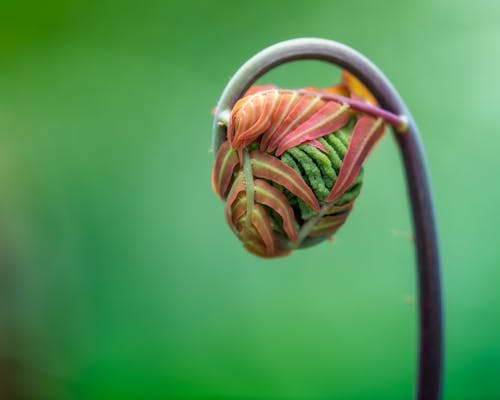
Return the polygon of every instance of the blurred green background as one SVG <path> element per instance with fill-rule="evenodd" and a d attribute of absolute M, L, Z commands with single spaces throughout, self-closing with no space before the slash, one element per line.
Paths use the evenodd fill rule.
<path fill-rule="evenodd" d="M 420 127 L 430 166 L 442 249 L 446 330 L 445 399 L 500 399 L 500 309 L 499 190 L 495 171 L 499 171 L 500 5 L 497 1 L 256 1 L 239 3 L 232 1 L 96 1 L 1 2 L 0 20 L 0 399 L 144 399 L 148 398 L 229 399 L 409 399 L 413 396 L 416 355 L 415 275 L 410 222 L 403 177 L 395 145 L 389 133 L 367 162 L 364 189 L 348 222 L 333 242 L 268 262 L 247 254 L 224 222 L 223 205 L 211 191 L 211 111 L 230 76 L 249 57 L 274 42 L 301 36 L 315 36 L 339 40 L 365 53 L 388 75 L 409 105 Z M 300 62 L 277 69 L 261 80 L 289 87 L 330 85 L 336 81 L 339 71 L 318 62 Z"/>

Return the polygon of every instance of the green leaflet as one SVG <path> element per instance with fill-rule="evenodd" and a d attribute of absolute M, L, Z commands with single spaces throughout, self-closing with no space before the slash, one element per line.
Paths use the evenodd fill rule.
<path fill-rule="evenodd" d="M 300 174 L 311 188 L 322 205 L 328 196 L 338 176 L 343 159 L 345 155 L 354 124 L 350 124 L 349 126 L 318 139 L 329 153 L 325 154 L 313 146 L 305 144 L 299 146 L 288 150 L 281 156 L 281 160 Z M 304 221 L 309 219 L 318 213 L 298 198 L 294 198 L 290 193 L 285 190 L 284 192 L 287 196 L 296 214 Z M 335 203 L 341 205 L 353 200 L 357 197 L 361 189 L 363 172 L 362 171 L 352 185 Z"/>

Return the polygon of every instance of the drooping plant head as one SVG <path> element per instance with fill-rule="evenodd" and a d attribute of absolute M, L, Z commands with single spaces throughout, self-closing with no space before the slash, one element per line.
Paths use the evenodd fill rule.
<path fill-rule="evenodd" d="M 417 126 L 404 102 L 392 84 L 379 68 L 356 50 L 335 41 L 317 38 L 297 38 L 274 44 L 251 57 L 238 69 L 224 89 L 214 112 L 212 143 L 217 153 L 212 177 L 214 190 L 226 203 L 225 212 L 228 223 L 247 249 L 260 256 L 273 257 L 287 254 L 291 249 L 304 247 L 330 237 L 345 221 L 360 188 L 362 163 L 384 131 L 384 123 L 391 125 L 402 157 L 415 230 L 415 243 L 418 267 L 419 317 L 419 349 L 416 397 L 420 399 L 439 399 L 441 395 L 443 347 L 439 250 L 431 194 L 423 148 Z M 282 90 L 273 87 L 249 88 L 262 75 L 276 67 L 296 60 L 321 60 L 342 67 L 355 76 L 344 75 L 342 85 L 327 89 Z M 373 96 L 368 94 L 361 82 L 369 88 Z"/>
<path fill-rule="evenodd" d="M 232 108 L 227 121 L 227 137 L 217 150 L 212 175 L 212 183 L 215 193 L 225 201 L 225 217 L 230 228 L 250 252 L 263 257 L 274 257 L 286 255 L 293 249 L 306 247 L 331 237 L 345 222 L 361 189 L 363 172 L 362 164 L 373 147 L 385 132 L 384 111 L 378 108 L 374 97 L 355 77 L 344 71 L 341 83 L 325 89 L 307 88 L 298 90 L 280 89 L 273 86 L 253 86 Z"/>

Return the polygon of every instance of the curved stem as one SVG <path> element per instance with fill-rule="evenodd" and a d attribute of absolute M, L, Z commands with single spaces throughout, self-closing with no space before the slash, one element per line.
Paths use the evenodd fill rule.
<path fill-rule="evenodd" d="M 225 128 L 218 124 L 219 114 L 232 107 L 235 103 L 258 78 L 273 68 L 290 61 L 307 59 L 324 60 L 346 69 L 360 79 L 376 98 L 383 109 L 406 118 L 407 126 L 404 133 L 394 133 L 401 153 L 406 174 L 407 184 L 412 210 L 418 267 L 417 271 L 419 298 L 419 353 L 416 398 L 420 400 L 440 399 L 441 395 L 442 367 L 442 316 L 439 254 L 433 207 L 423 148 L 415 122 L 398 93 L 387 78 L 370 60 L 351 48 L 333 41 L 313 38 L 304 38 L 282 42 L 265 49 L 250 59 L 240 68 L 227 85 L 218 103 L 213 128 L 213 145 L 216 150 L 225 138 Z"/>
<path fill-rule="evenodd" d="M 328 100 L 336 100 L 336 101 L 348 104 L 353 109 L 373 116 L 382 118 L 386 122 L 392 125 L 397 132 L 404 132 L 408 129 L 406 117 L 403 115 L 397 115 L 390 112 L 379 107 L 374 106 L 368 103 L 350 98 L 333 94 L 308 92 L 304 90 L 298 90 L 297 93 L 310 93 L 323 99 Z"/>

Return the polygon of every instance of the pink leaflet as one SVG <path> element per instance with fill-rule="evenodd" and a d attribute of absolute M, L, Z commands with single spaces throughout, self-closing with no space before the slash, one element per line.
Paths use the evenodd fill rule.
<path fill-rule="evenodd" d="M 266 256 L 271 257 L 275 254 L 277 249 L 277 245 L 274 233 L 272 229 L 269 217 L 263 207 L 259 204 L 255 204 L 252 211 L 251 220 L 254 227 L 255 227 L 263 241 L 266 247 Z"/>
<path fill-rule="evenodd" d="M 383 135 L 385 127 L 381 118 L 376 119 L 370 116 L 365 115 L 359 119 L 355 126 L 337 179 L 329 195 L 326 200 L 328 202 L 333 202 L 347 190 L 348 190 L 356 178 L 364 161 L 377 142 Z"/>
<path fill-rule="evenodd" d="M 330 235 L 336 232 L 345 222 L 349 213 L 345 213 L 333 216 L 328 216 L 322 217 L 310 232 L 309 236 L 314 237 L 326 235 Z"/>
<path fill-rule="evenodd" d="M 271 118 L 280 101 L 280 93 L 276 90 L 263 93 L 258 93 L 250 97 L 249 100 L 242 108 L 235 118 L 239 118 L 238 116 L 243 113 L 243 118 L 246 120 L 239 123 L 243 123 L 245 128 L 237 130 L 234 137 L 234 146 L 237 147 L 244 148 L 254 141 L 264 132 L 269 128 L 272 122 Z"/>
<path fill-rule="evenodd" d="M 280 142 L 275 155 L 279 156 L 288 149 L 299 145 L 304 142 L 316 139 L 336 131 L 344 126 L 348 123 L 350 116 L 350 108 L 348 105 L 339 103 L 334 101 L 328 101 L 316 112 L 292 131 L 287 134 Z"/>
<path fill-rule="evenodd" d="M 281 216 L 283 221 L 283 229 L 292 241 L 297 242 L 297 231 L 294 223 L 295 219 L 293 210 L 289 204 L 287 198 L 281 191 L 267 183 L 266 181 L 259 179 L 255 179 L 255 201 L 261 204 L 263 204 L 271 208 Z"/>
<path fill-rule="evenodd" d="M 241 173 L 236 179 L 228 195 L 226 202 L 225 209 L 225 213 L 226 221 L 233 231 L 236 233 L 236 227 L 234 221 L 235 221 L 232 216 L 232 206 L 235 201 L 238 197 L 239 193 L 246 189 L 246 183 L 244 179 L 244 175 Z"/>
<path fill-rule="evenodd" d="M 227 140 L 220 145 L 215 158 L 214 166 L 212 170 L 212 186 L 215 193 L 223 200 L 234 171 L 239 162 L 237 153 L 232 149 Z"/>
<path fill-rule="evenodd" d="M 301 97 L 296 92 L 286 93 L 280 93 L 280 98 L 279 103 L 271 117 L 272 124 L 268 129 L 263 135 L 261 139 L 260 149 L 263 151 L 266 150 L 276 131 L 281 125 L 289 113 L 297 103 Z"/>
<path fill-rule="evenodd" d="M 257 177 L 267 179 L 275 182 L 283 186 L 313 208 L 315 211 L 320 212 L 320 207 L 318 201 L 311 189 L 305 182 L 301 176 L 292 168 L 285 164 L 279 159 L 262 152 L 258 150 L 254 150 L 250 155 L 253 174 Z"/>
<path fill-rule="evenodd" d="M 326 154 L 328 154 L 328 150 L 323 146 L 323 144 L 316 139 L 312 140 L 309 140 L 303 143 L 303 144 L 310 145 L 314 147 L 315 147 L 321 151 Z"/>
<path fill-rule="evenodd" d="M 286 116 L 273 135 L 266 149 L 269 153 L 275 151 L 285 137 L 298 126 L 309 119 L 312 115 L 322 107 L 324 103 L 319 96 L 301 95 L 298 101 L 290 112 Z"/>

